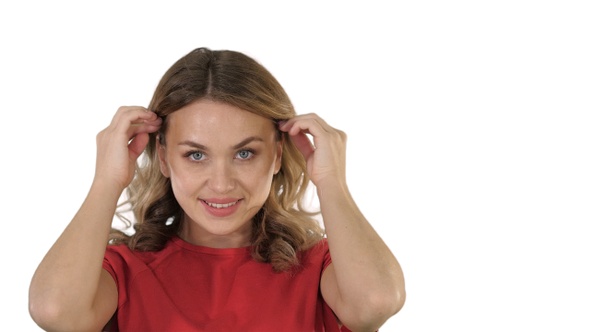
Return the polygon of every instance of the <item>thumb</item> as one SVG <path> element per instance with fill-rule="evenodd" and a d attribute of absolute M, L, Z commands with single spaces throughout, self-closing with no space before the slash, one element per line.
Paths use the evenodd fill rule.
<path fill-rule="evenodd" d="M 315 149 L 311 141 L 307 135 L 302 131 L 301 131 L 296 134 L 291 136 L 291 140 L 297 148 L 302 154 L 306 160 L 312 155 Z"/>
<path fill-rule="evenodd" d="M 136 160 L 146 147 L 148 142 L 149 142 L 149 134 L 145 133 L 139 133 L 133 138 L 132 139 L 128 146 L 129 151 L 129 155 L 132 160 Z"/>

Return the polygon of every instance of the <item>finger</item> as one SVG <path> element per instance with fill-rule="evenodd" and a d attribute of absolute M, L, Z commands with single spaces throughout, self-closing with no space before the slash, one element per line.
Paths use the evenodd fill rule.
<path fill-rule="evenodd" d="M 306 160 L 314 153 L 315 149 L 311 141 L 307 135 L 303 132 L 299 132 L 298 134 L 294 135 L 290 135 L 292 141 L 296 147 L 302 154 Z"/>
<path fill-rule="evenodd" d="M 149 135 L 146 133 L 140 133 L 133 137 L 128 146 L 129 151 L 129 155 L 132 160 L 136 160 L 143 151 L 147 145 L 149 140 Z"/>
<path fill-rule="evenodd" d="M 112 124 L 118 123 L 121 121 L 120 120 L 131 115 L 136 114 L 133 116 L 138 116 L 139 114 L 148 112 L 146 108 L 141 106 L 122 106 L 117 109 L 117 110 L 115 114 L 112 119 Z"/>
<path fill-rule="evenodd" d="M 130 125 L 140 124 L 157 120 L 158 116 L 153 112 L 149 111 L 145 108 L 140 106 L 121 106 L 117 111 L 112 120 L 111 125 L 116 130 L 122 130 L 126 132 Z"/>
<path fill-rule="evenodd" d="M 298 115 L 290 119 L 279 124 L 279 129 L 284 131 L 288 131 L 297 124 L 301 124 L 305 123 L 308 125 L 302 126 L 309 130 L 313 124 L 318 130 L 329 131 L 333 129 L 331 126 L 315 113 L 309 113 L 307 114 Z"/>
<path fill-rule="evenodd" d="M 156 113 L 149 111 L 145 108 L 140 106 L 122 106 L 117 111 L 113 119 L 110 127 L 113 132 L 118 132 L 126 137 L 127 141 L 141 133 L 149 133 L 157 131 L 160 127 L 162 123 L 162 119 L 158 117 Z"/>
<path fill-rule="evenodd" d="M 143 132 L 148 132 L 148 133 L 157 131 L 160 128 L 163 121 L 162 118 L 159 118 L 159 117 L 154 120 L 144 120 L 140 122 L 131 123 L 129 133 L 131 134 L 135 134 Z"/>
<path fill-rule="evenodd" d="M 319 136 L 325 135 L 328 131 L 317 118 L 313 117 L 301 117 L 296 119 L 294 118 L 290 120 L 281 127 L 279 128 L 283 131 L 288 132 L 292 136 L 298 135 L 300 132 L 307 133 L 314 137 L 314 139 Z"/>
<path fill-rule="evenodd" d="M 133 125 L 154 124 L 161 121 L 161 118 L 156 115 L 156 114 L 152 112 L 148 112 L 147 114 L 151 117 L 147 118 L 141 117 L 135 120 L 131 121 L 132 126 Z"/>

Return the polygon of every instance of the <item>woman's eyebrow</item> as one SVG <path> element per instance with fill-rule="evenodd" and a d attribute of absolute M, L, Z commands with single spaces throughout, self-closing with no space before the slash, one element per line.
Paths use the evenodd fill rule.
<path fill-rule="evenodd" d="M 252 136 L 247 138 L 246 138 L 237 144 L 232 147 L 233 149 L 237 149 L 241 148 L 250 143 L 256 141 L 264 142 L 264 141 L 261 137 L 257 136 Z M 186 145 L 195 148 L 203 150 L 207 150 L 207 146 L 188 140 L 186 140 L 181 142 L 177 145 Z"/>
<path fill-rule="evenodd" d="M 189 140 L 186 140 L 179 143 L 177 144 L 180 145 L 186 145 L 191 147 L 196 148 L 203 150 L 205 150 L 207 149 L 206 146 L 203 145 Z"/>
<path fill-rule="evenodd" d="M 258 141 L 263 142 L 265 141 L 260 137 L 256 136 L 252 136 L 243 140 L 239 143 L 233 146 L 234 149 L 238 149 L 254 141 Z"/>

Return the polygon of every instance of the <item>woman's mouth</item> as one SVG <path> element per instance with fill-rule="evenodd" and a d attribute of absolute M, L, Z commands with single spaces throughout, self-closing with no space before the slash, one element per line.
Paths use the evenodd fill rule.
<path fill-rule="evenodd" d="M 234 205 L 238 203 L 238 201 L 236 201 L 229 203 L 222 204 L 218 203 L 214 203 L 206 201 L 204 201 L 208 206 L 219 209 L 226 208 L 227 208 Z"/>
<path fill-rule="evenodd" d="M 212 202 L 204 200 L 201 200 L 206 212 L 210 215 L 216 217 L 227 217 L 231 215 L 237 211 L 239 207 L 242 200 L 238 199 L 233 201 L 223 201 L 219 200 L 218 202 Z"/>

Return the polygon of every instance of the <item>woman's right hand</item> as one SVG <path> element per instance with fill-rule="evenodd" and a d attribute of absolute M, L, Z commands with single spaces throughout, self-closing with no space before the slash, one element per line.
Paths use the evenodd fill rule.
<path fill-rule="evenodd" d="M 149 133 L 156 132 L 160 127 L 163 121 L 153 112 L 149 111 L 145 108 L 140 106 L 121 106 L 114 116 L 109 126 L 104 129 L 97 134 L 97 155 L 95 175 L 95 181 L 103 181 L 116 186 L 122 191 L 129 185 L 135 173 L 136 161 L 146 147 L 149 140 Z"/>

